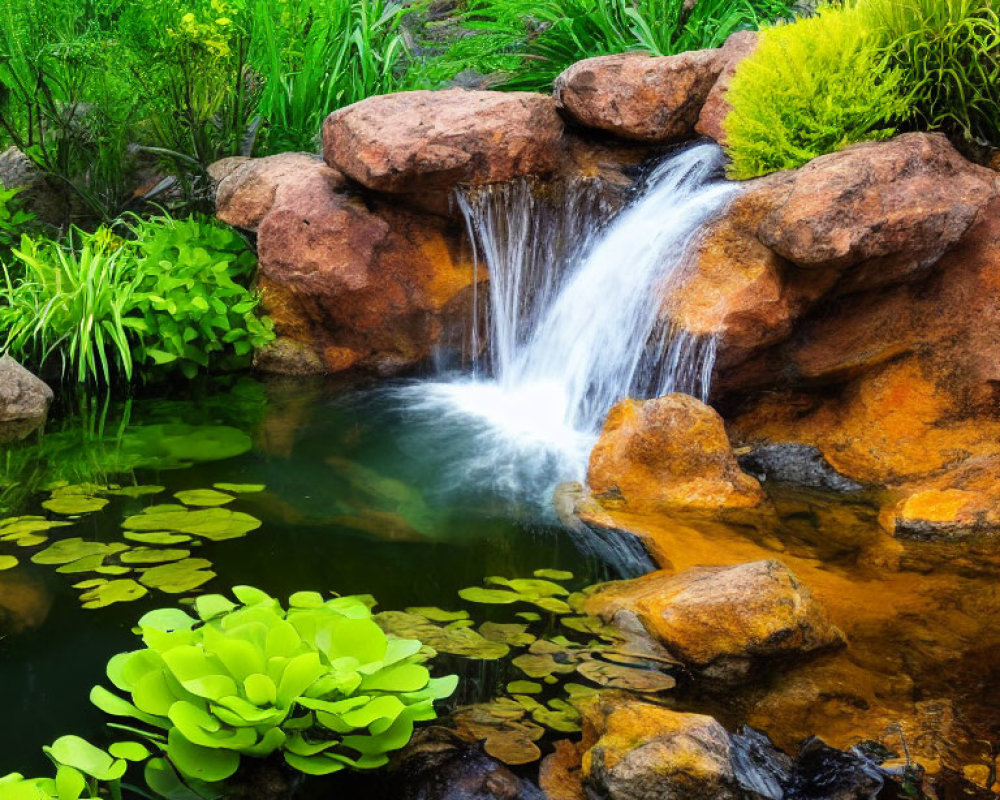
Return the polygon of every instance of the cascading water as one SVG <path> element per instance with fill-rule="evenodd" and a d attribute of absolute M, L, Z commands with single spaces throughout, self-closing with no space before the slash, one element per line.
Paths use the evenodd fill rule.
<path fill-rule="evenodd" d="M 490 276 L 489 348 L 471 378 L 421 384 L 408 392 L 409 401 L 439 421 L 464 422 L 474 430 L 467 451 L 453 461 L 455 482 L 483 481 L 508 492 L 546 494 L 556 482 L 583 479 L 587 456 L 612 405 L 626 396 L 652 397 L 678 390 L 706 398 L 715 355 L 715 342 L 675 330 L 661 315 L 661 300 L 682 277 L 690 244 L 700 229 L 736 192 L 735 186 L 719 179 L 724 156 L 718 146 L 697 145 L 671 156 L 651 173 L 641 194 L 613 220 L 592 183 L 568 188 L 557 210 L 545 206 L 529 183 L 517 183 L 464 194 L 459 200 L 476 248 L 477 261 L 484 262 Z"/>

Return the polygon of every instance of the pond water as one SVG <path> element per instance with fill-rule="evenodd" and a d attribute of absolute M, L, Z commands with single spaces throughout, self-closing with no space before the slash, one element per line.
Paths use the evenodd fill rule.
<path fill-rule="evenodd" d="M 364 391 L 323 384 L 262 384 L 245 378 L 234 385 L 194 388 L 186 395 L 138 398 L 127 403 L 89 404 L 83 409 L 56 409 L 45 431 L 0 452 L 3 515 L 40 514 L 62 519 L 39 507 L 53 481 L 160 485 L 166 489 L 156 497 L 113 498 L 106 508 L 50 533 L 53 540 L 76 537 L 103 542 L 122 542 L 122 520 L 148 505 L 173 502 L 172 493 L 224 483 L 266 485 L 264 492 L 243 495 L 227 508 L 257 517 L 264 524 L 241 539 L 202 543 L 191 555 L 210 561 L 217 576 L 203 588 L 221 592 L 236 584 L 252 584 L 282 598 L 299 589 L 374 594 L 382 608 L 458 604 L 457 591 L 492 575 L 523 577 L 542 567 L 574 572 L 574 589 L 618 574 L 564 531 L 544 505 L 503 495 L 487 485 L 443 481 L 470 437 L 402 408 L 390 390 Z M 136 645 L 130 629 L 145 610 L 174 604 L 184 595 L 153 591 L 139 600 L 86 611 L 73 584 L 94 576 L 59 574 L 56 566 L 31 563 L 30 556 L 46 546 L 23 548 L 0 542 L 0 554 L 16 555 L 22 563 L 0 575 L 0 771 L 48 772 L 40 746 L 69 731 L 100 741 L 104 717 L 86 702 L 90 687 L 101 681 L 108 657 Z M 175 452 L 211 458 L 213 447 L 198 448 L 199 442 L 220 440 L 218 425 L 235 428 L 247 435 L 247 453 L 173 469 L 141 467 L 120 473 L 120 465 L 165 460 L 162 453 L 144 454 L 136 442 L 151 425 L 189 426 Z"/>

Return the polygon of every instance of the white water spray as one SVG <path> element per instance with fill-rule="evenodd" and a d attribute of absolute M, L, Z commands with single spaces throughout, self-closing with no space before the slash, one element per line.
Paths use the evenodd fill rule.
<path fill-rule="evenodd" d="M 625 396 L 653 397 L 678 390 L 707 399 L 716 343 L 674 329 L 661 315 L 662 298 L 682 279 L 691 243 L 700 228 L 732 198 L 737 188 L 719 179 L 723 154 L 715 145 L 696 145 L 669 158 L 650 175 L 644 192 L 609 225 L 593 188 L 568 189 L 559 209 L 547 212 L 527 182 L 474 191 L 459 199 L 477 250 L 490 275 L 489 340 L 487 362 L 465 380 L 421 384 L 408 393 L 409 400 L 438 419 L 470 423 L 474 433 L 467 452 L 456 463 L 455 481 L 485 480 L 506 491 L 545 490 L 554 482 L 583 479 L 587 456 L 611 407 Z"/>

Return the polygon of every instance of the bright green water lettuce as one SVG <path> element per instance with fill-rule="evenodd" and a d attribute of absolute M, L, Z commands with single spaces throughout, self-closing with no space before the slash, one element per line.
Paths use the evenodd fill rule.
<path fill-rule="evenodd" d="M 145 648 L 115 656 L 108 664 L 107 675 L 123 696 L 98 685 L 91 693 L 93 703 L 109 714 L 132 718 L 150 727 L 166 731 L 164 750 L 168 764 L 156 762 L 157 777 L 169 776 L 169 765 L 183 777 L 211 783 L 226 779 L 237 770 L 242 756 L 265 757 L 280 751 L 289 765 L 308 774 L 327 774 L 347 768 L 370 769 L 385 765 L 389 753 L 406 745 L 417 722 L 435 719 L 434 701 L 452 695 L 458 676 L 430 677 L 420 641 L 387 636 L 372 618 L 370 597 L 324 598 L 316 592 L 300 592 L 291 596 L 287 611 L 278 601 L 258 589 L 240 585 L 233 590 L 237 603 L 221 595 L 205 595 L 195 599 L 195 617 L 180 609 L 163 609 L 146 614 L 138 623 Z"/>

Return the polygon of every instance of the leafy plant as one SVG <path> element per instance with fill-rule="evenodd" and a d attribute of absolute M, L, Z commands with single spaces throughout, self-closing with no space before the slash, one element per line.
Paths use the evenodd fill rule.
<path fill-rule="evenodd" d="M 500 88 L 546 91 L 557 75 L 574 62 L 589 57 L 641 49 L 660 56 L 720 45 L 731 33 L 789 13 L 790 3 L 785 0 L 705 0 L 693 5 L 680 0 L 470 0 L 461 20 L 466 36 L 458 38 L 443 54 L 423 68 L 428 78 L 441 78 L 469 67 L 485 73 L 500 69 L 508 72 Z"/>
<path fill-rule="evenodd" d="M 160 217 L 131 225 L 132 241 L 122 240 L 103 227 L 92 235 L 76 230 L 66 243 L 23 237 L 14 267 L 4 267 L 5 281 L 0 288 L 0 334 L 6 335 L 5 348 L 18 359 L 41 366 L 58 357 L 64 377 L 107 384 L 119 376 L 131 381 L 137 364 L 148 374 L 176 369 L 189 379 L 202 369 L 233 369 L 248 365 L 253 350 L 274 338 L 269 320 L 256 318 L 257 296 L 246 287 L 256 262 L 244 240 L 232 230 L 197 218 L 182 220 Z"/>
<path fill-rule="evenodd" d="M 291 596 L 288 609 L 260 590 L 242 585 L 233 589 L 237 604 L 220 595 L 201 596 L 194 601 L 197 618 L 175 608 L 147 613 L 138 624 L 146 648 L 116 656 L 108 664 L 108 677 L 129 700 L 98 686 L 91 693 L 93 703 L 109 714 L 135 719 L 154 730 L 148 736 L 163 750 L 166 761 L 156 759 L 147 766 L 147 778 L 153 786 L 171 765 L 185 779 L 209 782 L 221 781 L 236 773 L 242 756 L 263 758 L 279 751 L 290 766 L 309 774 L 327 774 L 347 768 L 370 769 L 387 763 L 388 753 L 407 744 L 416 722 L 435 718 L 434 701 L 451 695 L 457 684 L 457 677 L 430 678 L 420 641 L 387 637 L 371 618 L 371 597 L 343 597 L 325 600 L 316 592 L 301 592 Z"/>
<path fill-rule="evenodd" d="M 811 159 L 861 141 L 885 139 L 894 134 L 899 121 L 911 114 L 912 100 L 903 94 L 903 75 L 879 49 L 863 15 L 854 7 L 822 7 L 817 15 L 763 30 L 756 52 L 740 63 L 727 97 L 733 109 L 724 122 L 731 164 L 728 171 L 731 178 L 746 179 L 783 169 L 798 167 Z"/>
<path fill-rule="evenodd" d="M 14 772 L 0 778 L 0 796 L 7 800 L 96 800 L 103 797 L 102 788 L 113 798 L 121 798 L 121 780 L 127 769 L 128 761 L 144 761 L 150 754 L 146 747 L 136 742 L 116 742 L 106 752 L 77 736 L 62 736 L 43 750 L 57 768 L 56 778 L 27 778 Z"/>
<path fill-rule="evenodd" d="M 861 0 L 859 8 L 866 22 L 878 38 L 880 50 L 889 66 L 899 70 L 902 77 L 900 90 L 914 100 L 914 114 L 909 124 L 922 129 L 943 130 L 964 140 L 1000 145 L 1000 14 L 993 0 Z"/>
<path fill-rule="evenodd" d="M 26 227 L 35 219 L 34 215 L 24 209 L 16 196 L 22 191 L 18 188 L 5 189 L 0 186 L 0 262 L 7 260 L 12 247 L 18 242 Z"/>

